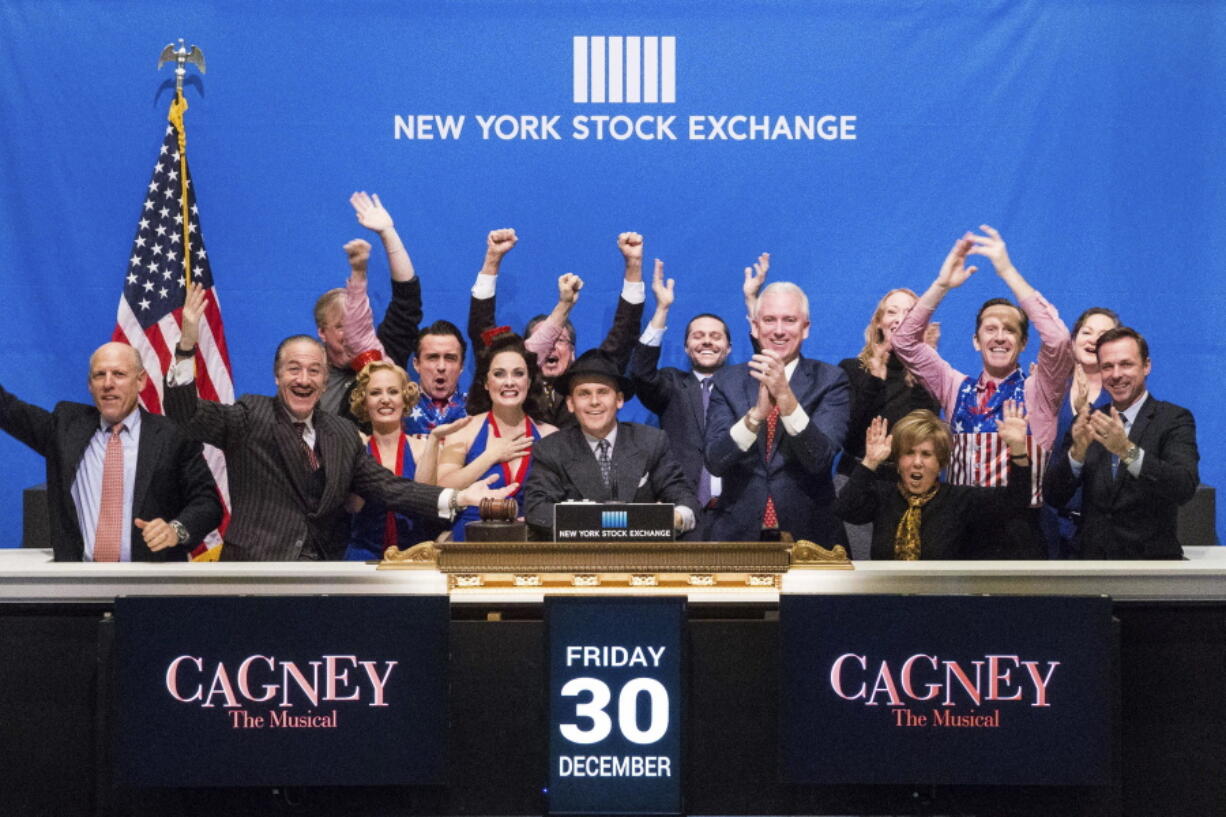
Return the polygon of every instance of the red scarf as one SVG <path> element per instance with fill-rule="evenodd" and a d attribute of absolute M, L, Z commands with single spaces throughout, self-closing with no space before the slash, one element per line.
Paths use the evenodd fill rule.
<path fill-rule="evenodd" d="M 390 511 L 386 513 L 385 526 L 385 548 L 398 545 L 396 514 Z M 406 435 L 402 433 L 399 436 L 397 450 L 392 471 L 398 478 L 403 475 L 403 463 L 404 449 L 406 442 Z M 376 437 L 372 435 L 369 444 L 369 448 L 375 460 L 383 465 Z"/>
<path fill-rule="evenodd" d="M 513 496 L 518 493 L 523 484 L 531 459 L 531 448 L 521 456 L 519 466 L 516 473 L 512 475 L 509 461 L 500 463 L 504 478 L 504 485 L 510 485 L 518 482 L 518 487 L 509 495 Z M 489 416 L 489 426 L 495 437 L 502 437 L 493 412 Z M 530 418 L 525 415 L 525 435 L 531 440 L 533 431 Z"/>

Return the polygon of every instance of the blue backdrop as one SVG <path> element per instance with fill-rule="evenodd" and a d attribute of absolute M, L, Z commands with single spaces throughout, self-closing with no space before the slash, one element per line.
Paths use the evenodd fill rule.
<path fill-rule="evenodd" d="M 1223 159 L 1226 5 L 1211 0 L 1177 3 L 1093 2 L 698 2 L 458 1 L 285 3 L 9 0 L 0 6 L 0 282 L 10 323 L 0 356 L 0 384 L 48 408 L 58 399 L 86 399 L 86 357 L 113 329 L 120 284 L 173 88 L 171 68 L 153 71 L 161 47 L 180 36 L 204 49 L 209 72 L 187 82 L 189 156 L 233 359 L 236 391 L 271 391 L 270 357 L 279 337 L 310 330 L 314 297 L 346 277 L 342 243 L 363 234 L 346 199 L 357 188 L 381 194 L 422 276 L 427 318 L 462 319 L 489 228 L 514 226 L 522 239 L 503 266 L 498 317 L 516 325 L 550 305 L 556 275 L 574 270 L 588 281 L 576 313 L 582 347 L 608 326 L 620 281 L 619 231 L 642 231 L 648 257 L 663 258 L 679 292 L 664 362 L 680 364 L 680 323 L 698 310 L 722 312 L 738 330 L 733 359 L 742 360 L 740 271 L 764 249 L 772 253 L 772 280 L 797 280 L 813 298 L 813 328 L 805 353 L 831 362 L 856 353 L 875 300 L 892 286 L 927 287 L 955 236 L 984 222 L 1001 229 L 1017 267 L 1058 307 L 1068 323 L 1093 303 L 1111 306 L 1150 338 L 1153 354 L 1152 392 L 1193 409 L 1198 419 L 1203 482 L 1226 484 L 1216 442 L 1226 429 L 1196 378 L 1222 361 Z M 576 102 L 575 37 L 674 37 L 675 59 L 657 41 L 639 40 L 644 77 L 652 54 L 676 100 L 654 103 Z M 979 358 L 970 345 L 974 308 L 987 297 L 1008 294 L 984 262 L 982 272 L 941 306 L 942 352 L 958 367 L 976 372 Z M 738 117 L 847 117 L 848 139 L 691 139 L 691 117 L 708 137 Z M 20 543 L 20 489 L 43 480 L 41 458 L 0 435 L 0 546 Z M 671 117 L 672 139 L 597 139 L 593 118 L 579 139 L 574 117 Z M 478 116 L 556 117 L 557 139 L 484 139 Z M 466 118 L 457 138 L 409 139 L 403 126 L 420 114 Z M 389 291 L 381 258 L 371 271 L 378 312 Z M 586 95 L 612 90 L 589 70 Z"/>

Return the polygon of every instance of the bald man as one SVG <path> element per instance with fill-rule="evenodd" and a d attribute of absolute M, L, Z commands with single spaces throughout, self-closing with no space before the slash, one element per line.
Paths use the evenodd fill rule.
<path fill-rule="evenodd" d="M 222 509 L 199 443 L 183 438 L 174 422 L 138 407 L 138 397 L 147 377 L 136 351 L 125 343 L 106 343 L 90 356 L 88 386 L 94 404 L 60 401 L 51 412 L 20 400 L 0 386 L 0 428 L 45 457 L 50 531 L 56 561 L 185 561 L 192 547 L 220 523 Z"/>

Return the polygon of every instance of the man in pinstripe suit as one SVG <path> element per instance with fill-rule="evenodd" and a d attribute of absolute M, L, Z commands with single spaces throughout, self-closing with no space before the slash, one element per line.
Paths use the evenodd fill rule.
<path fill-rule="evenodd" d="M 461 491 L 419 484 L 393 475 L 370 458 L 352 422 L 320 410 L 318 404 L 327 383 L 327 361 L 323 345 L 307 335 L 292 336 L 280 343 L 273 363 L 277 396 L 244 395 L 232 406 L 197 399 L 192 366 L 203 302 L 199 288 L 189 287 L 175 366 L 168 372 L 164 402 L 167 414 L 179 423 L 186 437 L 212 444 L 225 451 L 233 512 L 222 557 L 227 560 L 313 560 L 341 558 L 345 545 L 348 524 L 343 504 L 351 492 L 381 503 L 394 510 L 449 519 L 459 507 L 478 504 L 485 497 L 503 498 L 517 487 L 512 485 L 493 491 L 480 481 Z"/>

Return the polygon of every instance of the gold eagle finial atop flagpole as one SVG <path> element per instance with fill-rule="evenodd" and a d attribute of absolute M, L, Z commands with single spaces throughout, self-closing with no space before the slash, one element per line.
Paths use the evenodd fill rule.
<path fill-rule="evenodd" d="M 183 92 L 183 81 L 186 73 L 185 64 L 190 63 L 196 66 L 202 74 L 206 72 L 204 53 L 194 44 L 189 48 L 185 46 L 183 38 L 178 38 L 178 49 L 171 43 L 164 46 L 159 59 L 157 69 L 173 60 L 176 64 L 176 95 L 167 117 L 176 130 L 179 149 L 177 157 L 180 165 L 180 175 L 182 217 L 185 297 L 192 280 L 190 231 L 191 227 L 186 150 L 186 137 L 183 116 L 188 107 Z"/>
<path fill-rule="evenodd" d="M 164 65 L 171 61 L 176 62 L 176 96 L 182 96 L 183 80 L 186 73 L 185 64 L 190 63 L 196 66 L 202 74 L 206 73 L 206 66 L 203 51 L 193 44 L 190 49 L 185 46 L 183 38 L 179 38 L 177 50 L 173 43 L 167 44 L 162 51 L 157 65 L 158 71 Z"/>

